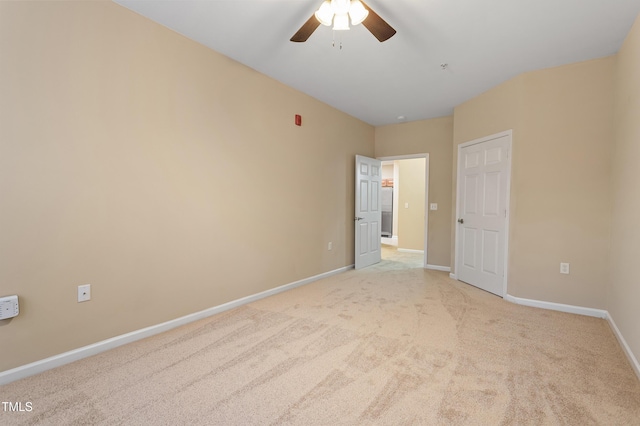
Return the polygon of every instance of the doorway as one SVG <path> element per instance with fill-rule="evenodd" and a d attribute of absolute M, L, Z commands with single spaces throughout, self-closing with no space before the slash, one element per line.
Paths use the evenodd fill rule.
<path fill-rule="evenodd" d="M 382 258 L 406 261 L 415 264 L 417 258 L 421 266 L 426 268 L 428 264 L 428 253 L 427 249 L 428 235 L 428 222 L 429 154 L 409 155 L 377 158 L 382 161 L 382 191 L 381 195 L 382 213 L 381 236 Z"/>

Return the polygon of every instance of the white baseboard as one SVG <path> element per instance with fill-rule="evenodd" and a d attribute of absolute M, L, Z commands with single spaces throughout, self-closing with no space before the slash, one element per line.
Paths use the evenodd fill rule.
<path fill-rule="evenodd" d="M 427 264 L 425 268 L 428 269 L 441 271 L 450 272 L 451 270 L 451 268 L 450 267 L 435 265 Z"/>
<path fill-rule="evenodd" d="M 398 237 L 396 236 L 394 236 L 390 238 L 386 237 L 381 237 L 381 243 L 384 244 L 396 246 L 398 245 Z"/>
<path fill-rule="evenodd" d="M 265 298 L 352 269 L 355 265 L 350 265 L 297 281 L 213 307 L 169 321 L 141 329 L 92 344 L 12 369 L 0 372 L 0 385 L 2 385 L 64 365 L 99 353 L 161 333 L 186 324 Z"/>
<path fill-rule="evenodd" d="M 457 280 L 457 277 L 455 273 L 451 273 L 449 274 L 450 278 L 451 278 L 455 280 Z"/>
<path fill-rule="evenodd" d="M 640 364 L 628 345 L 614 321 L 610 314 L 607 312 L 606 318 L 613 332 L 616 337 L 629 361 L 637 376 L 640 380 Z"/>
<path fill-rule="evenodd" d="M 507 294 L 504 299 L 510 302 L 521 305 L 546 309 L 594 317 L 602 318 L 606 318 L 608 314 L 606 310 L 582 307 L 551 302 L 541 301 L 516 297 Z"/>
<path fill-rule="evenodd" d="M 411 253 L 415 253 L 424 254 L 424 250 L 407 249 L 403 248 L 398 248 L 397 251 L 400 252 Z"/>

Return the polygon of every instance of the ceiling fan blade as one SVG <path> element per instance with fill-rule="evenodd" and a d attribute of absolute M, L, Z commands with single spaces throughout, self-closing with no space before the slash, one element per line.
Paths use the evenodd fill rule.
<path fill-rule="evenodd" d="M 320 23 L 313 14 L 302 26 L 292 37 L 289 41 L 296 42 L 305 42 L 316 29 L 320 24 Z"/>
<path fill-rule="evenodd" d="M 362 23 L 380 42 L 384 42 L 396 34 L 396 30 L 394 29 L 376 13 L 367 5 L 361 1 L 365 9 L 369 11 L 369 15 Z"/>

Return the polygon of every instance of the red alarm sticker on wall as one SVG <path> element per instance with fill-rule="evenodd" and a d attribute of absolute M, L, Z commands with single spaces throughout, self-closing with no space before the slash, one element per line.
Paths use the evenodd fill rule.
<path fill-rule="evenodd" d="M 302 122 L 301 115 L 296 114 L 295 117 L 295 123 L 297 126 L 301 126 L 301 120 Z"/>

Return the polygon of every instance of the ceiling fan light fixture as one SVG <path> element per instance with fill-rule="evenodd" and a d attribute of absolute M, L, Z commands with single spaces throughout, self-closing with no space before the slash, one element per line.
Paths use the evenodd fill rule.
<path fill-rule="evenodd" d="M 364 5 L 362 4 L 360 0 L 352 0 L 348 14 L 350 15 L 352 25 L 357 25 L 361 23 L 366 19 L 369 14 L 369 11 L 365 9 Z"/>
<path fill-rule="evenodd" d="M 387 40 L 397 33 L 394 29 L 372 9 L 365 5 L 362 0 L 322 0 L 320 7 L 308 19 L 291 38 L 290 41 L 298 43 L 306 41 L 321 24 L 328 26 L 333 25 L 333 30 L 349 30 L 349 25 L 355 25 L 362 23 L 366 28 L 378 41 L 383 42 Z"/>
<path fill-rule="evenodd" d="M 326 26 L 331 26 L 334 14 L 332 9 L 330 0 L 325 0 L 320 7 L 314 14 L 317 20 L 322 24 Z"/>
<path fill-rule="evenodd" d="M 331 0 L 331 5 L 333 12 L 337 15 L 347 14 L 349 11 L 351 3 L 350 0 Z"/>
<path fill-rule="evenodd" d="M 338 30 L 340 31 L 345 30 L 349 30 L 349 18 L 348 14 L 344 13 L 346 14 L 336 14 L 334 18 L 334 23 L 333 30 Z"/>

